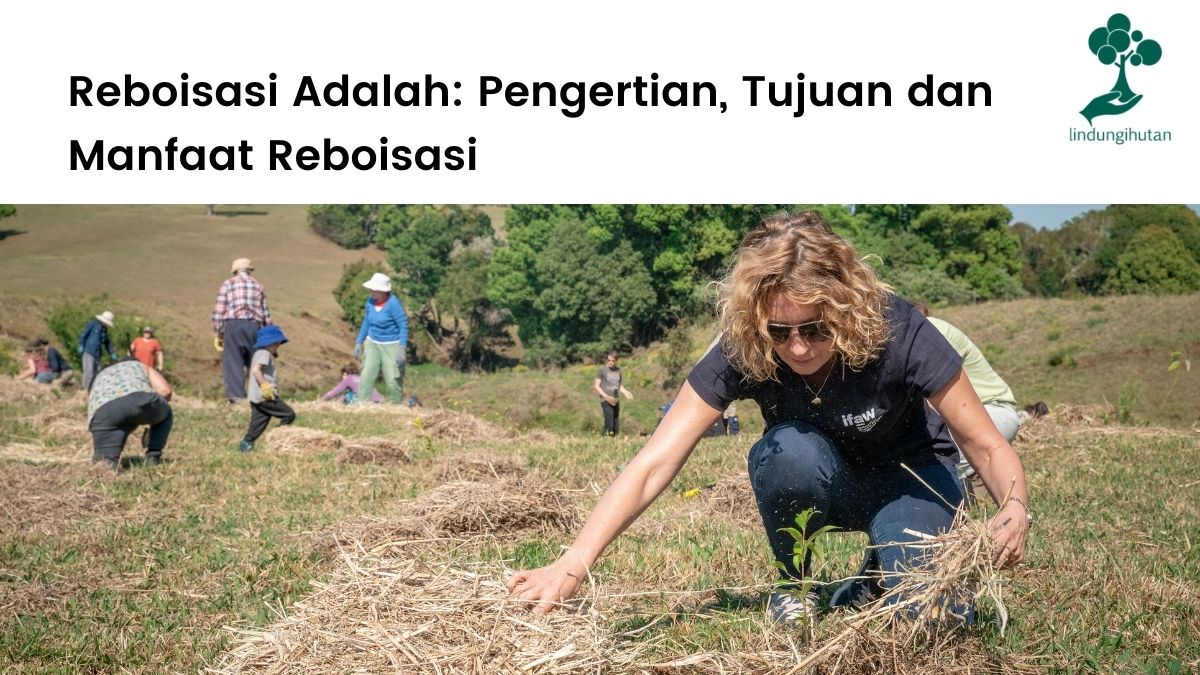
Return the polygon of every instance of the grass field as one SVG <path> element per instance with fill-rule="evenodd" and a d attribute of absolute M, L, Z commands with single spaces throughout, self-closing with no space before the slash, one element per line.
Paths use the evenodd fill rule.
<path fill-rule="evenodd" d="M 464 633 L 462 599 L 490 597 L 507 569 L 542 564 L 556 557 L 584 513 L 654 427 L 658 407 L 670 397 L 656 346 L 623 360 L 635 399 L 623 407 L 624 435 L 605 440 L 590 387 L 595 366 L 474 376 L 427 364 L 411 369 L 407 386 L 426 402 L 424 411 L 384 408 L 364 413 L 302 401 L 297 426 L 345 437 L 288 448 L 274 427 L 253 454 L 234 451 L 249 416 L 214 402 L 219 380 L 208 325 L 211 296 L 234 256 L 254 257 L 277 314 L 292 338 L 280 367 L 286 396 L 333 382 L 337 362 L 349 356 L 350 337 L 330 294 L 343 263 L 379 252 L 344 252 L 310 234 L 301 207 L 220 207 L 212 219 L 199 207 L 21 207 L 0 242 L 0 339 L 12 344 L 45 330 L 40 312 L 57 298 L 109 293 L 119 314 L 151 316 L 160 323 L 181 395 L 165 465 L 143 469 L 131 441 L 125 469 L 115 476 L 90 466 L 81 396 L 0 380 L 0 672 L 350 671 L 412 672 L 404 646 L 441 636 L 445 650 L 501 644 L 498 618 L 481 634 Z M 1179 673 L 1200 671 L 1200 377 L 1194 368 L 1168 366 L 1200 357 L 1200 296 L 994 303 L 940 312 L 974 338 L 1023 401 L 1046 400 L 1057 414 L 1026 426 L 1018 439 L 1037 516 L 1025 565 L 1006 578 L 1007 633 L 999 635 L 994 607 L 981 605 L 981 623 L 938 648 L 913 647 L 822 662 L 812 672 L 1084 672 Z M 517 635 L 560 661 L 595 651 L 617 672 L 785 672 L 840 633 L 848 616 L 826 615 L 811 632 L 780 629 L 762 620 L 762 599 L 775 574 L 744 486 L 745 453 L 762 425 L 752 404 L 739 407 L 746 436 L 704 440 L 680 476 L 594 569 L 590 614 L 544 621 L 511 615 L 534 626 Z M 833 534 L 826 542 L 816 577 L 828 582 L 854 572 L 863 542 L 860 534 Z M 397 569 L 462 579 L 418 613 L 423 587 L 398 583 Z M 404 449 L 410 461 L 398 464 L 347 452 L 353 440 L 384 436 Z M 523 477 L 516 484 L 484 473 L 468 484 L 454 470 L 480 458 Z M 476 521 L 443 522 L 430 505 L 450 494 L 458 515 L 477 513 Z M 711 340 L 710 327 L 692 330 L 694 357 Z M 516 672 L 491 663 L 466 670 Z"/>
<path fill-rule="evenodd" d="M 3 509 L 0 513 L 0 665 L 4 671 L 193 671 L 218 664 L 243 635 L 231 629 L 264 628 L 303 606 L 296 603 L 351 562 L 313 532 L 345 531 L 344 540 L 362 536 L 360 515 L 395 520 L 446 480 L 438 475 L 439 460 L 451 453 L 514 459 L 525 471 L 570 496 L 578 509 L 587 509 L 637 447 L 637 439 L 545 434 L 453 439 L 433 433 L 409 411 L 363 415 L 306 403 L 298 424 L 354 437 L 387 435 L 412 447 L 412 463 L 399 466 L 341 463 L 335 451 L 316 449 L 290 454 L 271 449 L 271 432 L 259 452 L 243 456 L 233 450 L 247 415 L 192 399 L 181 399 L 167 464 L 150 470 L 133 464 L 115 478 L 88 466 L 81 425 L 48 433 L 31 425 L 41 411 L 80 415 L 83 401 L 6 396 L 0 410 Z M 1038 513 L 1026 565 L 1010 577 L 1006 592 L 1010 624 L 1002 639 L 984 608 L 982 625 L 968 632 L 941 670 L 991 664 L 999 673 L 1031 665 L 1063 672 L 1188 672 L 1200 666 L 1200 474 L 1197 432 L 1101 423 L 1096 413 L 1067 416 L 1042 420 L 1023 430 L 1019 443 Z M 687 500 L 685 490 L 743 476 L 747 439 L 705 440 L 680 477 L 596 568 L 598 629 L 609 636 L 641 628 L 636 636 L 614 641 L 609 657 L 636 654 L 635 664 L 675 662 L 703 654 L 729 671 L 763 672 L 752 654 L 780 654 L 779 672 L 787 671 L 789 649 L 802 654 L 839 630 L 842 619 L 827 616 L 812 639 L 769 626 L 761 618 L 761 597 L 774 576 L 752 506 L 725 501 L 714 489 Z M 403 536 L 368 541 L 371 555 L 466 567 L 504 562 L 509 568 L 545 563 L 570 537 L 560 528 L 527 529 L 498 526 L 479 532 L 447 533 L 438 544 L 407 546 Z M 827 544 L 818 577 L 829 580 L 852 573 L 862 539 L 847 533 Z M 499 492 L 487 482 L 457 487 L 496 500 Z"/>

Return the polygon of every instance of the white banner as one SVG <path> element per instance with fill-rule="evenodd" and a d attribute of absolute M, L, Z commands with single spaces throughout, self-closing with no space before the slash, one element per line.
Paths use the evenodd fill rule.
<path fill-rule="evenodd" d="M 866 202 L 1196 202 L 1200 127 L 1194 87 L 1200 54 L 1192 33 L 1200 21 L 1196 3 L 1068 2 L 782 3 L 246 3 L 21 3 L 7 8 L 0 93 L 0 200 L 21 203 L 188 203 Z"/>

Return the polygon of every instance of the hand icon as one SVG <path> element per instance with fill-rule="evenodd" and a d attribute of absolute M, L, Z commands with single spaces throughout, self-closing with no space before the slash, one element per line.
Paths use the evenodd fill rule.
<path fill-rule="evenodd" d="M 1080 112 L 1091 125 L 1093 118 L 1104 115 L 1114 115 L 1124 113 L 1136 105 L 1142 98 L 1142 94 L 1136 94 L 1126 101 L 1120 101 L 1123 92 L 1113 90 L 1095 98 Z"/>

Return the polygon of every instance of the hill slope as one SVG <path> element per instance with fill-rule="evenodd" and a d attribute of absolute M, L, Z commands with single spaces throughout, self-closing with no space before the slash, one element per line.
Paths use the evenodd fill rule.
<path fill-rule="evenodd" d="M 201 205 L 112 206 L 19 206 L 17 215 L 3 221 L 10 235 L 0 240 L 0 277 L 5 280 L 0 299 L 0 333 L 14 340 L 47 333 L 42 315 L 58 299 L 109 295 L 119 321 L 140 317 L 156 323 L 167 354 L 169 372 L 187 388 L 215 394 L 219 389 L 219 356 L 212 348 L 209 318 L 216 289 L 228 273 L 231 261 L 244 255 L 255 261 L 256 275 L 265 285 L 274 318 L 293 340 L 282 354 L 290 367 L 284 375 L 295 385 L 312 388 L 337 376 L 337 363 L 349 359 L 354 340 L 331 294 L 345 263 L 361 259 L 383 260 L 380 250 L 347 251 L 313 234 L 306 224 L 306 206 L 219 206 L 215 216 L 206 216 Z"/>

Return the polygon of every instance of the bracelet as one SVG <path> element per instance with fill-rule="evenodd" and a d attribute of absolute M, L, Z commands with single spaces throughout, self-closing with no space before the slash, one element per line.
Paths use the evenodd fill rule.
<path fill-rule="evenodd" d="M 1014 495 L 1010 495 L 1007 501 L 1013 501 L 1023 506 L 1027 513 L 1030 513 L 1031 511 L 1027 503 L 1022 499 Z"/>

